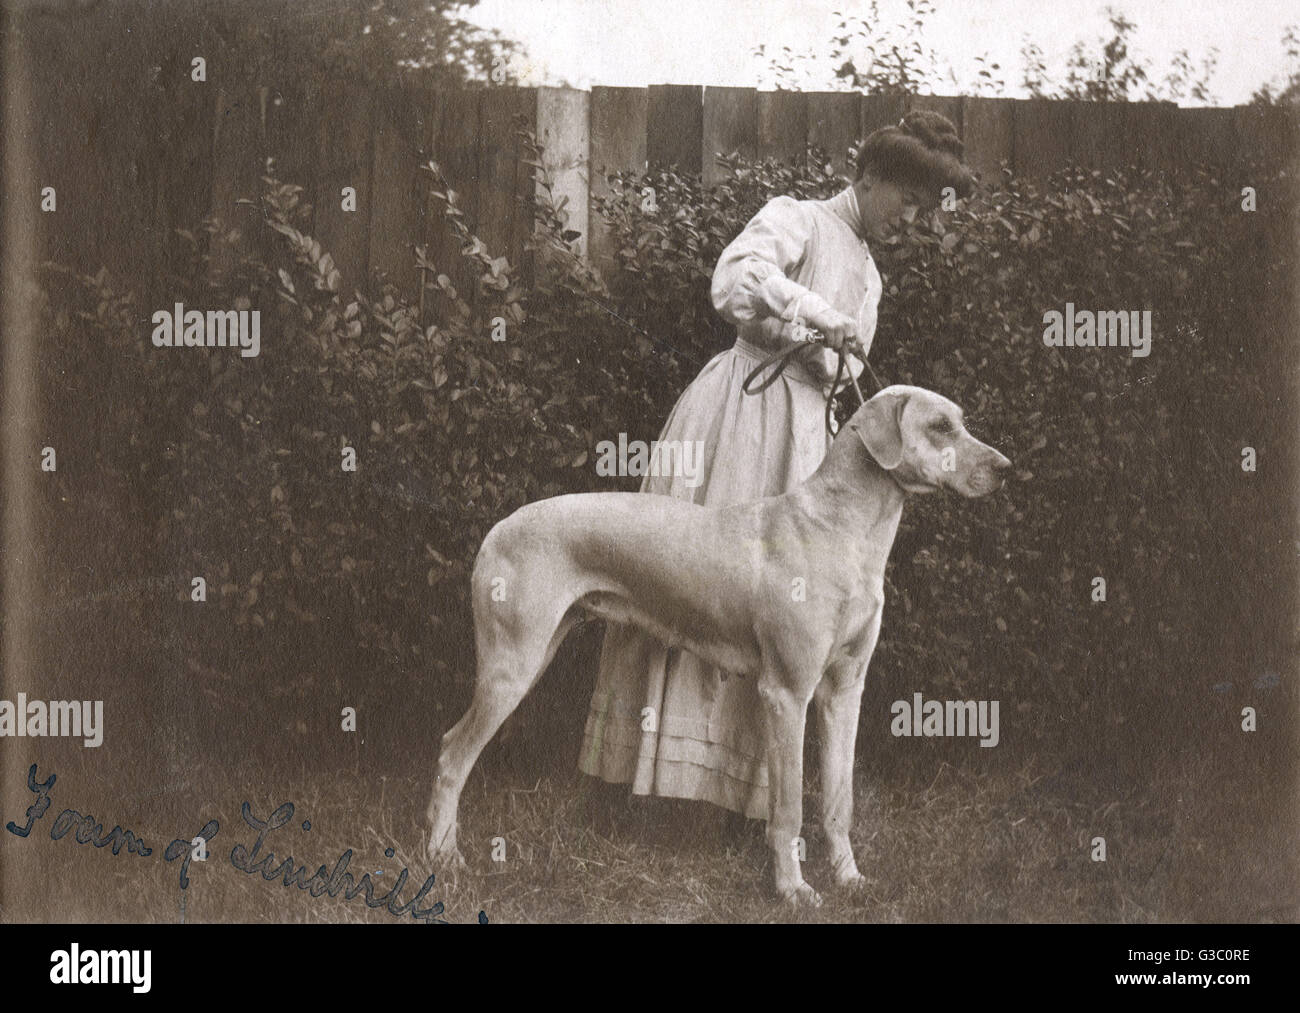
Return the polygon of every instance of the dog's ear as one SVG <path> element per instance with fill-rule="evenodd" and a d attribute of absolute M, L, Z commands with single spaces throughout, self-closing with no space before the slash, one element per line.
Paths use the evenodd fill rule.
<path fill-rule="evenodd" d="M 906 392 L 887 389 L 870 399 L 856 414 L 851 423 L 857 434 L 875 461 L 886 470 L 894 470 L 901 464 L 903 453 L 903 441 L 901 427 L 902 416 L 908 399 Z"/>

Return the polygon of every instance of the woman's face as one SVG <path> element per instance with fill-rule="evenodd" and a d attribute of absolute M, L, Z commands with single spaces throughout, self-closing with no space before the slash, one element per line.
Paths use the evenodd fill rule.
<path fill-rule="evenodd" d="M 864 225 L 873 237 L 884 240 L 903 221 L 911 223 L 927 204 L 924 196 L 914 187 L 876 179 L 867 174 L 855 184 L 860 210 Z"/>

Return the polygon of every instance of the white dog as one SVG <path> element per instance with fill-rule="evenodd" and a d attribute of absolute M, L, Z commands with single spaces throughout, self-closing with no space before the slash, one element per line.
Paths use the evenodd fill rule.
<path fill-rule="evenodd" d="M 433 860 L 461 864 L 456 837 L 458 797 L 480 752 L 543 672 L 566 633 L 585 613 L 640 627 L 671 645 L 680 646 L 723 670 L 754 677 L 764 706 L 770 800 L 767 838 L 774 856 L 776 888 L 784 899 L 816 905 L 821 899 L 805 882 L 793 847 L 802 827 L 802 765 L 807 707 L 815 699 L 822 721 L 823 820 L 837 882 L 850 887 L 863 882 L 850 846 L 853 762 L 861 696 L 881 622 L 884 570 L 907 494 L 949 489 L 973 498 L 1000 488 L 1009 460 L 965 431 L 959 407 L 920 387 L 890 386 L 861 406 L 837 437 L 816 474 L 785 495 L 723 508 L 707 508 L 670 497 L 623 492 L 560 496 L 524 506 L 490 530 L 477 556 L 471 583 L 478 665 L 473 704 L 443 739 L 429 812 Z M 803 578 L 806 594 L 796 601 L 791 591 L 794 578 Z"/>

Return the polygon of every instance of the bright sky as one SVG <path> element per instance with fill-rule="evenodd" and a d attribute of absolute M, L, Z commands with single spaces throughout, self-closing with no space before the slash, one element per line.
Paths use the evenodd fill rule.
<path fill-rule="evenodd" d="M 870 6 L 860 0 L 482 0 L 469 18 L 524 43 L 531 61 L 518 69 L 528 84 L 611 85 L 637 86 L 666 83 L 771 87 L 761 75 L 763 62 L 751 54 L 757 45 L 823 52 L 838 22 L 835 11 L 866 16 Z M 1282 41 L 1285 25 L 1300 23 L 1300 6 L 1293 0 L 1115 0 L 1110 4 L 1136 25 L 1130 48 L 1163 78 L 1174 53 L 1186 47 L 1198 67 L 1210 47 L 1218 47 L 1218 65 L 1209 85 L 1218 105 L 1243 104 L 1263 81 L 1283 82 L 1288 66 Z M 1008 96 L 1022 97 L 1020 49 L 1026 36 L 1043 49 L 1051 77 L 1061 80 L 1067 52 L 1076 40 L 1096 41 L 1109 36 L 1104 0 L 934 0 L 935 11 L 927 21 L 924 39 L 963 81 L 974 80 L 974 57 L 984 52 L 1000 65 Z M 898 22 L 906 12 L 904 0 L 878 0 L 883 22 Z M 934 93 L 951 94 L 959 90 L 950 84 L 935 86 Z"/>

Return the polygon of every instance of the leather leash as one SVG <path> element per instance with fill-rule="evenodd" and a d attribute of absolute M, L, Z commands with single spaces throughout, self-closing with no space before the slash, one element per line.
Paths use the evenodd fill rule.
<path fill-rule="evenodd" d="M 811 344 L 827 345 L 825 337 L 815 329 L 807 328 L 810 337 L 806 340 L 794 342 L 770 355 L 748 374 L 741 387 L 746 395 L 758 394 L 774 383 L 793 359 Z M 832 437 L 838 431 L 832 427 L 833 404 L 845 371 L 846 363 L 846 346 L 860 359 L 875 385 L 877 393 L 883 386 L 856 341 L 851 344 L 844 342 L 837 350 L 837 362 L 835 378 L 827 395 L 824 420 L 827 431 Z M 850 369 L 848 374 L 860 406 L 866 402 L 856 377 Z M 754 386 L 756 379 L 769 367 L 774 367 L 760 384 Z"/>

